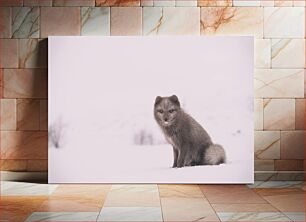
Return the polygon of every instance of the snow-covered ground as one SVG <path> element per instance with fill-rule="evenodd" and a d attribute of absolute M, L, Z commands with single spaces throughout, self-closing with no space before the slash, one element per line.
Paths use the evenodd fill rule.
<path fill-rule="evenodd" d="M 251 149 L 241 150 L 237 144 L 242 141 L 242 136 L 233 136 L 230 143 L 224 145 L 227 155 L 227 163 L 216 166 L 202 166 L 186 167 L 178 169 L 171 168 L 173 161 L 172 147 L 168 144 L 152 145 L 126 145 L 120 141 L 121 137 L 115 142 L 108 141 L 102 137 L 97 133 L 73 132 L 68 136 L 74 139 L 68 139 L 69 142 L 64 143 L 64 146 L 59 148 L 51 147 L 49 149 L 49 182 L 56 183 L 155 183 L 250 183 L 253 179 L 253 165 L 252 163 L 253 153 Z"/>

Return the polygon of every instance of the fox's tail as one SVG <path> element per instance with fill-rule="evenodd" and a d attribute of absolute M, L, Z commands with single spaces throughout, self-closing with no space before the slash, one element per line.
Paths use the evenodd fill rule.
<path fill-rule="evenodd" d="M 218 165 L 226 162 L 226 157 L 225 152 L 222 146 L 218 144 L 211 144 L 207 149 L 205 153 L 204 160 L 204 164 L 207 165 Z"/>

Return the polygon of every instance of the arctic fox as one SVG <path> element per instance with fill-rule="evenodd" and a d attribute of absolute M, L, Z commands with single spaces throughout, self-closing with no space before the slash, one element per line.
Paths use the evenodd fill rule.
<path fill-rule="evenodd" d="M 226 160 L 225 152 L 222 146 L 213 143 L 209 135 L 199 123 L 181 109 L 179 99 L 175 94 L 169 97 L 163 97 L 157 96 L 154 105 L 154 115 L 155 119 L 162 130 L 167 140 L 173 147 L 174 162 L 172 167 L 174 168 L 179 167 L 201 165 L 217 165 L 225 162 Z"/>

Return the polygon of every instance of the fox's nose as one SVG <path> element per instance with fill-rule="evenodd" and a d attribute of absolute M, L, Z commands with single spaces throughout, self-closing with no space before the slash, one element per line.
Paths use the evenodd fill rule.
<path fill-rule="evenodd" d="M 165 123 L 167 120 L 168 122 L 168 118 L 164 118 Z"/>

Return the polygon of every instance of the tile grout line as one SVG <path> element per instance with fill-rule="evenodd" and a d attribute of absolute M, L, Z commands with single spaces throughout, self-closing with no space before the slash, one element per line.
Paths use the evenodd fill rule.
<path fill-rule="evenodd" d="M 205 195 L 201 188 L 200 189 L 200 185 L 198 183 L 197 185 L 201 192 L 204 198 L 206 199 L 210 206 L 213 210 L 215 212 L 215 216 L 216 215 L 220 222 L 222 222 L 222 221 L 218 214 L 214 208 L 209 200 Z"/>
<path fill-rule="evenodd" d="M 159 186 L 160 185 L 156 184 L 158 191 L 159 200 L 160 204 L 160 208 L 161 212 L 162 220 L 164 222 L 164 218 L 163 213 L 162 206 L 160 193 Z"/>
<path fill-rule="evenodd" d="M 101 207 L 101 208 L 97 216 L 96 220 L 97 222 L 99 218 L 102 210 L 104 206 L 105 202 L 107 198 L 107 197 L 111 191 L 112 186 L 114 185 L 112 183 L 108 191 L 106 197 L 105 195 L 105 199 L 102 206 Z"/>
<path fill-rule="evenodd" d="M 277 210 L 276 212 L 262 212 L 258 211 L 248 212 L 240 211 L 242 212 L 231 212 L 236 214 L 241 213 L 253 213 L 257 214 L 262 213 L 278 213 L 285 217 L 291 221 L 292 221 L 289 217 L 278 208 L 271 203 L 262 196 L 256 192 L 254 190 L 253 192 L 255 193 L 263 199 L 266 203 L 267 204 L 269 204 Z M 251 190 L 252 190 L 252 188 L 248 188 Z M 220 221 L 222 222 L 221 218 Z M 265 189 L 267 189 L 266 187 Z M 251 202 L 250 204 L 252 204 Z"/>
<path fill-rule="evenodd" d="M 264 198 L 253 189 L 255 188 L 251 188 L 247 186 L 249 190 L 250 190 L 258 196 L 263 200 L 264 200 L 266 204 L 269 204 L 273 206 L 273 207 L 275 207 L 271 204 Z M 274 162 L 273 161 L 273 163 L 274 163 Z M 254 172 L 255 174 L 255 171 Z"/>
<path fill-rule="evenodd" d="M 282 211 L 267 200 L 261 195 L 259 194 L 255 191 L 252 192 L 254 192 L 264 200 L 273 207 L 277 210 L 277 212 L 289 219 L 291 221 L 292 221 L 289 217 L 285 215 Z M 266 189 L 272 189 L 270 188 L 263 188 Z"/>

